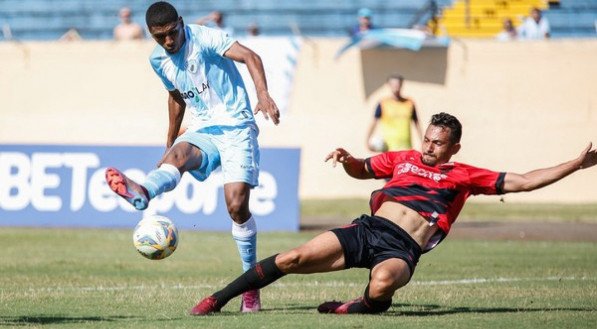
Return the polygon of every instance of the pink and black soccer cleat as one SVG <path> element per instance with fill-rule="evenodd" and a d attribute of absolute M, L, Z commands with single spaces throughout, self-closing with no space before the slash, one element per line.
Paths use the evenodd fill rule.
<path fill-rule="evenodd" d="M 261 310 L 260 295 L 260 294 L 259 290 L 252 290 L 244 293 L 242 296 L 241 308 L 241 312 L 246 313 L 257 312 Z"/>
<path fill-rule="evenodd" d="M 214 296 L 210 296 L 202 300 L 195 306 L 189 311 L 190 315 L 198 316 L 202 316 L 212 314 L 218 312 L 220 312 L 221 307 L 218 307 L 216 298 Z"/>
<path fill-rule="evenodd" d="M 359 298 L 352 300 L 348 302 L 344 303 L 337 301 L 333 301 L 325 302 L 319 305 L 317 309 L 319 313 L 338 314 L 348 314 L 348 309 L 350 305 L 361 302 L 363 298 L 359 296 Z"/>
<path fill-rule="evenodd" d="M 147 190 L 142 186 L 127 177 L 121 172 L 115 168 L 110 167 L 106 169 L 105 176 L 106 181 L 111 190 L 123 198 L 138 210 L 145 210 L 148 206 L 149 200 Z"/>

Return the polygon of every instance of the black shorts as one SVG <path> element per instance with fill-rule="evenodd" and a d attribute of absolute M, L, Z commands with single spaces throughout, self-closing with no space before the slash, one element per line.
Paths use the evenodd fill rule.
<path fill-rule="evenodd" d="M 345 260 L 345 268 L 351 268 L 355 267 L 372 269 L 376 265 L 385 260 L 392 258 L 396 258 L 404 260 L 410 268 L 411 278 L 422 252 L 420 247 L 412 237 L 396 224 L 384 218 L 377 216 L 363 215 L 356 219 L 349 225 L 331 230 L 338 237 L 343 249 Z"/>

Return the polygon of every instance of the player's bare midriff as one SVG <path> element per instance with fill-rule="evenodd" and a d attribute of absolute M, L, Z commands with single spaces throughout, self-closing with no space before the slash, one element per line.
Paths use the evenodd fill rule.
<path fill-rule="evenodd" d="M 394 201 L 386 200 L 381 206 L 374 215 L 385 218 L 393 222 L 399 226 L 405 231 L 423 248 L 426 246 L 429 240 L 438 229 L 437 225 L 430 226 L 427 220 L 415 211 L 401 204 Z"/>

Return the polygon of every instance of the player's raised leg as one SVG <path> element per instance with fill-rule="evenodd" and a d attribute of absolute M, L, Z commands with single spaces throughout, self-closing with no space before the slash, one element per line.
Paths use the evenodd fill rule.
<path fill-rule="evenodd" d="M 140 184 L 127 177 L 124 173 L 115 168 L 107 168 L 105 174 L 106 181 L 111 190 L 123 198 L 138 210 L 143 210 L 147 208 L 150 200 L 160 194 L 174 189 L 180 181 L 182 172 L 195 169 L 200 167 L 202 159 L 202 154 L 200 149 L 186 142 L 181 142 L 173 146 L 164 157 L 160 166 L 156 169 L 149 172 L 144 182 Z"/>
<path fill-rule="evenodd" d="M 331 232 L 324 232 L 303 245 L 286 252 L 264 259 L 236 279 L 223 289 L 202 300 L 189 312 L 193 315 L 206 315 L 217 312 L 232 299 L 248 291 L 262 288 L 272 283 L 287 274 L 305 274 L 327 272 L 345 269 L 344 256 L 342 247 L 336 235 Z"/>

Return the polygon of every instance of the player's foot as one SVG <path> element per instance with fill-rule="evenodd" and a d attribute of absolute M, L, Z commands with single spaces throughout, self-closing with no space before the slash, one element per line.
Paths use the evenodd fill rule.
<path fill-rule="evenodd" d="M 213 313 L 220 312 L 220 307 L 217 306 L 217 301 L 215 297 L 214 296 L 210 296 L 202 300 L 195 306 L 189 311 L 190 315 L 199 316 L 208 315 Z"/>
<path fill-rule="evenodd" d="M 357 298 L 348 302 L 344 303 L 337 301 L 333 301 L 325 302 L 319 305 L 317 309 L 319 313 L 345 314 L 348 314 L 348 310 L 349 306 L 362 301 L 362 297 Z"/>
<path fill-rule="evenodd" d="M 246 313 L 257 312 L 261 310 L 260 295 L 260 294 L 259 290 L 253 290 L 245 292 L 242 296 L 241 309 L 241 312 Z"/>
<path fill-rule="evenodd" d="M 106 168 L 105 177 L 106 181 L 111 190 L 123 198 L 138 210 L 145 210 L 148 206 L 149 200 L 147 190 L 142 186 L 127 177 L 121 172 L 115 168 Z"/>

